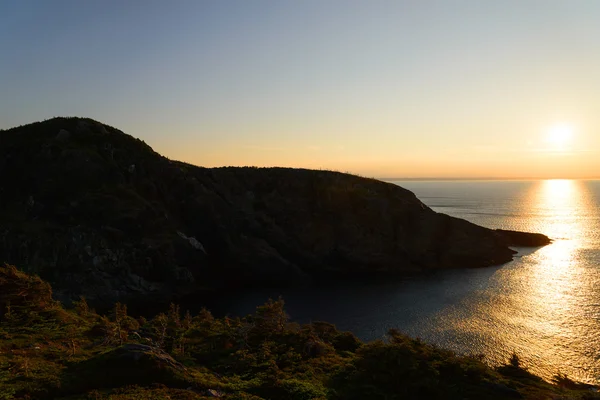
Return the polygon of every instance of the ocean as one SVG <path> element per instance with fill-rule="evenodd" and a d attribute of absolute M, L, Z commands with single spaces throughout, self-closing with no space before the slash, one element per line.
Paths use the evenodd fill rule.
<path fill-rule="evenodd" d="M 389 181 L 415 192 L 418 198 L 435 211 L 466 219 L 481 226 L 545 233 L 554 243 L 541 248 L 514 248 L 519 252 L 514 261 L 497 267 L 444 271 L 387 283 L 356 283 L 307 289 L 261 290 L 244 293 L 230 300 L 229 312 L 240 315 L 247 313 L 270 297 L 283 296 L 291 319 L 301 322 L 322 320 L 334 323 L 339 329 L 351 331 L 364 340 L 384 338 L 388 329 L 394 327 L 407 334 L 462 354 L 484 355 L 487 362 L 494 365 L 506 362 L 514 352 L 529 370 L 549 380 L 560 371 L 573 379 L 589 383 L 600 384 L 600 181 L 556 180 L 534 181 Z"/>

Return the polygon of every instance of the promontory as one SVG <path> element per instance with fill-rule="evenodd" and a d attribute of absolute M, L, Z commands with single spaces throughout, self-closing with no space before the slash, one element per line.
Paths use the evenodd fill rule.
<path fill-rule="evenodd" d="M 49 120 L 0 131 L 0 261 L 16 265 L 49 281 L 59 299 L 72 299 L 84 294 L 90 302 L 105 304 L 150 296 L 164 298 L 201 289 L 232 288 L 253 285 L 288 285 L 327 279 L 366 278 L 417 273 L 438 269 L 491 266 L 509 262 L 515 253 L 509 246 L 540 246 L 550 243 L 545 235 L 487 229 L 463 220 L 435 212 L 420 201 L 413 193 L 394 184 L 337 172 L 304 169 L 239 167 L 205 168 L 171 160 L 155 152 L 145 143 L 109 126 L 85 118 L 54 118 Z"/>

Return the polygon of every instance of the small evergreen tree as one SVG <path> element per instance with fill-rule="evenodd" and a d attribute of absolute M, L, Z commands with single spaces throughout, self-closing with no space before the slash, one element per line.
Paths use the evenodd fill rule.
<path fill-rule="evenodd" d="M 284 331 L 289 318 L 284 309 L 284 302 L 282 298 L 280 298 L 274 302 L 271 298 L 264 305 L 257 307 L 256 312 L 254 316 L 258 332 L 262 334 L 269 335 L 276 333 L 281 333 Z"/>

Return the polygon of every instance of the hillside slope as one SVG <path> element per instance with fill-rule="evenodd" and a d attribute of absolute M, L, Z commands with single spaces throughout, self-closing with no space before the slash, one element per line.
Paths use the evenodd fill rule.
<path fill-rule="evenodd" d="M 206 308 L 193 315 L 172 304 L 168 310 L 151 318 L 134 318 L 128 312 L 127 306 L 118 302 L 106 316 L 97 315 L 84 301 L 76 302 L 71 310 L 52 300 L 52 287 L 38 277 L 24 274 L 12 266 L 0 266 L 0 399 L 112 399 L 221 399 L 238 400 L 284 399 L 290 400 L 417 399 L 600 399 L 597 386 L 575 382 L 560 372 L 547 382 L 529 372 L 516 355 L 512 356 L 508 364 L 494 367 L 484 364 L 481 357 L 462 356 L 407 337 L 395 329 L 390 329 L 387 339 L 366 343 L 326 322 L 314 322 L 302 325 L 289 321 L 282 300 L 268 302 L 257 308 L 255 313 L 241 318 L 214 318 Z"/>
<path fill-rule="evenodd" d="M 170 160 L 156 153 L 144 143 L 116 129 L 89 119 L 73 118 L 55 118 L 0 132 L 0 260 L 14 264 L 51 282 L 59 298 L 65 299 L 84 294 L 96 304 L 145 297 L 150 294 L 162 298 L 206 288 L 215 288 L 259 284 L 292 284 L 316 279 L 409 273 L 442 268 L 490 266 L 510 261 L 514 253 L 507 245 L 543 245 L 550 241 L 543 235 L 494 231 L 433 211 L 418 200 L 412 192 L 388 183 L 335 172 L 277 168 L 203 168 Z"/>

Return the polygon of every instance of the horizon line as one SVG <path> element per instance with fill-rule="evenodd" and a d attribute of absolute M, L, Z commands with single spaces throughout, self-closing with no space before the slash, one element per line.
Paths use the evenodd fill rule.
<path fill-rule="evenodd" d="M 582 177 L 578 178 L 566 177 L 555 177 L 551 178 L 545 177 L 378 177 L 374 179 L 386 181 L 455 181 L 459 180 L 464 181 L 495 181 L 499 180 L 508 181 L 521 181 L 544 180 L 600 180 L 600 177 Z"/>

